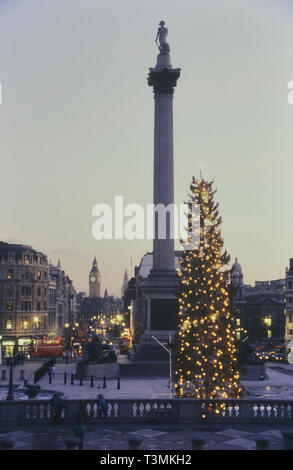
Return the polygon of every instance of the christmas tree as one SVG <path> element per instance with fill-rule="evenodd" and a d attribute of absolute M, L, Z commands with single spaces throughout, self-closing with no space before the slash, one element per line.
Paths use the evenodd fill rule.
<path fill-rule="evenodd" d="M 180 262 L 181 266 L 179 296 L 179 326 L 175 341 L 174 378 L 176 393 L 177 397 L 188 397 L 205 399 L 220 398 L 238 398 L 242 396 L 242 388 L 239 382 L 239 373 L 237 369 L 237 353 L 235 345 L 235 334 L 232 304 L 229 297 L 228 280 L 228 272 L 225 268 L 231 258 L 223 248 L 223 241 L 220 230 L 221 220 L 218 210 L 218 204 L 214 200 L 213 182 L 208 182 L 203 179 L 195 180 L 194 177 L 190 187 L 189 205 L 199 205 L 200 211 L 198 229 L 200 233 L 200 240 L 192 250 L 189 245 L 183 252 Z M 193 224 L 189 213 L 189 225 Z"/>

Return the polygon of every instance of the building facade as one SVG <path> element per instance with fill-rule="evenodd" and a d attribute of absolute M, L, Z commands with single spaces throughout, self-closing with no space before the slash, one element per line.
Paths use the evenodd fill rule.
<path fill-rule="evenodd" d="M 286 331 L 285 338 L 287 348 L 290 341 L 293 341 L 293 257 L 289 261 L 289 268 L 286 268 L 285 281 L 285 302 L 286 324 Z M 289 348 L 292 348 L 291 344 Z"/>
<path fill-rule="evenodd" d="M 61 268 L 60 262 L 58 262 L 57 267 L 50 263 L 49 270 L 49 314 L 50 336 L 55 338 L 61 336 L 65 338 L 69 341 L 77 322 L 79 303 L 77 294 L 72 281 Z"/>
<path fill-rule="evenodd" d="M 268 281 L 256 281 L 254 286 L 243 284 L 243 275 L 241 266 L 236 258 L 230 272 L 231 286 L 234 298 L 237 332 L 237 336 L 239 340 L 247 336 L 250 343 L 274 344 L 283 343 L 285 335 L 285 296 L 284 292 L 285 286 L 285 280 L 281 279 Z"/>
<path fill-rule="evenodd" d="M 48 263 L 46 255 L 33 249 L 32 247 L 25 245 L 12 244 L 0 242 L 0 328 L 3 356 L 10 356 L 18 352 L 25 352 L 33 339 L 48 337 L 50 331 L 48 313 L 48 300 L 49 280 Z"/>

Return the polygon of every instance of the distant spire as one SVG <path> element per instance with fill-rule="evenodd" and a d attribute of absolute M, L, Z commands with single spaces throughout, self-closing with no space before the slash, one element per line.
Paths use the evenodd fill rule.
<path fill-rule="evenodd" d="M 98 272 L 99 270 L 98 271 L 98 266 L 96 258 L 96 256 L 94 256 L 94 260 L 93 260 L 91 272 Z"/>
<path fill-rule="evenodd" d="M 104 298 L 108 297 L 108 292 L 106 287 L 104 294 Z"/>
<path fill-rule="evenodd" d="M 128 284 L 129 277 L 128 276 L 128 272 L 126 268 L 124 272 L 123 282 L 121 290 L 121 294 L 123 298 L 124 292 Z"/>
<path fill-rule="evenodd" d="M 61 269 L 61 266 L 60 259 L 58 259 L 57 269 Z"/>

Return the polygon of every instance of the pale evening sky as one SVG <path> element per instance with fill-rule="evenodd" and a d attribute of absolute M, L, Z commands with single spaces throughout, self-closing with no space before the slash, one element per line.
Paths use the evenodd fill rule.
<path fill-rule="evenodd" d="M 0 190 L 1 215 L 0 240 L 29 244 L 43 252 L 55 263 L 60 258 L 62 266 L 72 279 L 78 290 L 88 290 L 88 270 L 95 254 L 102 277 L 102 289 L 119 296 L 125 267 L 129 270 L 131 256 L 134 264 L 138 264 L 142 255 L 153 247 L 150 241 L 97 241 L 92 237 L 91 228 L 94 221 L 91 212 L 94 205 L 101 202 L 112 204 L 116 195 L 123 195 L 126 203 L 137 202 L 145 205 L 152 202 L 153 140 L 153 95 L 146 81 L 148 68 L 155 65 L 157 51 L 154 41 L 159 20 L 164 19 L 169 29 L 172 64 L 183 69 L 174 97 L 175 153 L 175 197 L 177 204 L 185 200 L 192 175 L 198 176 L 200 167 L 205 178 L 215 178 L 223 223 L 222 229 L 226 247 L 232 258 L 238 255 L 246 283 L 283 277 L 289 257 L 293 257 L 293 162 L 293 106 L 287 103 L 287 83 L 293 79 L 293 4 L 288 0 L 105 0 L 0 0 L 0 78 L 3 102 L 0 106 L 1 181 Z"/>

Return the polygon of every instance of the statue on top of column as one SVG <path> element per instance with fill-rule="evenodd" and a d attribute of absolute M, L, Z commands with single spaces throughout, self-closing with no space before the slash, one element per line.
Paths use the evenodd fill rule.
<path fill-rule="evenodd" d="M 159 49 L 160 53 L 168 53 L 170 52 L 170 48 L 168 43 L 166 42 L 166 38 L 168 34 L 168 29 L 169 28 L 165 27 L 165 23 L 164 21 L 160 21 L 159 26 L 157 33 L 157 35 L 155 41 Z"/>

